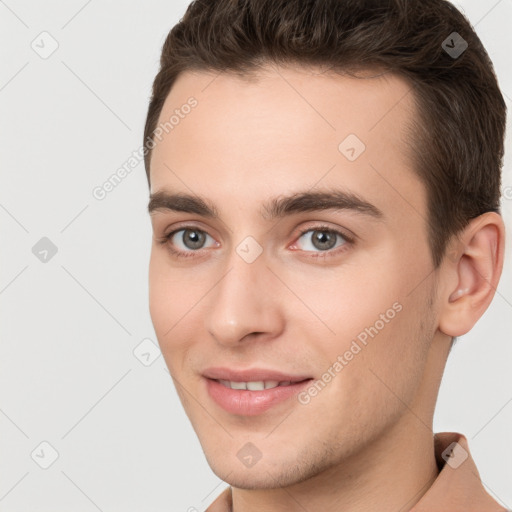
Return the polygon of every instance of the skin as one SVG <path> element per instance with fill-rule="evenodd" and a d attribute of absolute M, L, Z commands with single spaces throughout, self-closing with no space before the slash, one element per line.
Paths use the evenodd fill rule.
<path fill-rule="evenodd" d="M 491 302 L 502 269 L 504 229 L 500 215 L 489 212 L 472 221 L 463 233 L 453 239 L 441 266 L 434 272 L 427 234 L 427 192 L 413 170 L 406 138 L 407 123 L 417 114 L 407 82 L 388 73 L 356 79 L 299 67 L 267 65 L 251 82 L 227 73 L 187 72 L 180 75 L 166 100 L 160 119 L 165 121 L 193 95 L 198 106 L 155 145 L 151 161 L 151 192 L 168 191 L 198 194 L 216 206 L 221 219 L 161 209 L 152 212 L 153 240 L 149 272 L 150 312 L 159 344 L 183 405 L 214 473 L 233 486 L 234 512 L 316 510 L 333 511 L 408 510 L 424 495 L 438 474 L 434 456 L 432 422 L 436 398 L 452 338 L 468 332 Z M 208 367 L 267 368 L 320 378 L 359 334 L 378 320 L 396 302 L 403 307 L 306 406 L 293 398 L 255 417 L 228 414 L 209 398 L 201 372 Z M 313 211 L 270 220 L 261 216 L 260 207 L 271 197 L 306 190 L 327 190 L 335 188 L 354 192 L 383 211 L 380 220 L 351 211 Z M 182 259 L 170 253 L 171 240 L 160 244 L 166 233 L 191 225 L 208 234 L 202 249 L 188 248 L 179 232 L 173 239 L 173 248 L 194 254 Z M 329 258 L 311 242 L 317 225 L 355 234 L 354 244 L 340 237 Z M 352 163 L 337 148 L 348 134 L 356 134 L 367 149 Z M 235 249 L 248 236 L 252 236 L 264 250 L 254 262 L 248 264 Z M 261 452 L 261 459 L 251 468 L 241 463 L 236 453 L 249 441 Z M 314 229 L 301 237 L 301 228 Z"/>

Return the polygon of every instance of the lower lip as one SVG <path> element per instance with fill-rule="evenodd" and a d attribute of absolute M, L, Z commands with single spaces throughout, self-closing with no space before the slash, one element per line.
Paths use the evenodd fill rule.
<path fill-rule="evenodd" d="M 259 391 L 239 390 L 235 390 L 227 387 L 212 379 L 207 378 L 206 383 L 208 394 L 221 408 L 232 414 L 247 416 L 254 416 L 262 413 L 274 406 L 296 395 L 310 383 L 311 379 L 286 386 L 278 386 L 274 388 Z"/>

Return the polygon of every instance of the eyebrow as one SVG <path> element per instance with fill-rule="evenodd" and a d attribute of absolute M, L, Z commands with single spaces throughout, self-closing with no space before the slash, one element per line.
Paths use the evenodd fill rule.
<path fill-rule="evenodd" d="M 271 198 L 264 203 L 261 210 L 262 217 L 267 220 L 271 220 L 299 213 L 329 210 L 341 211 L 346 210 L 378 219 L 384 218 L 383 212 L 374 205 L 354 193 L 342 190 L 334 190 L 330 189 L 325 191 L 301 191 L 285 196 L 278 196 Z M 182 193 L 170 193 L 166 191 L 159 191 L 150 195 L 148 210 L 150 215 L 158 211 L 172 211 L 196 214 L 207 218 L 218 219 L 219 213 L 215 205 L 206 199 L 199 196 Z"/>

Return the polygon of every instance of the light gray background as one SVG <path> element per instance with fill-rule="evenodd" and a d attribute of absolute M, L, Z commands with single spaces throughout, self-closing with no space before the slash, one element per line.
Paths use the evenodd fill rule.
<path fill-rule="evenodd" d="M 0 360 L 0 512 L 76 511 L 202 511 L 225 486 L 208 468 L 198 441 L 180 405 L 163 360 L 156 349 L 139 360 L 133 352 L 144 339 L 156 340 L 148 312 L 147 273 L 151 234 L 146 208 L 148 191 L 142 162 L 102 201 L 94 198 L 91 191 L 109 178 L 140 146 L 151 84 L 158 67 L 159 53 L 166 34 L 184 13 L 188 0 L 131 2 L 88 0 L 29 2 L 0 0 L 0 39 L 1 173 L 0 203 L 1 241 L 0 305 L 2 329 Z M 460 338 L 449 359 L 435 418 L 435 431 L 455 430 L 465 434 L 487 490 L 512 509 L 512 375 L 511 368 L 512 282 L 511 239 L 512 213 L 511 138 L 508 134 L 503 207 L 508 236 L 505 270 L 493 304 L 470 334 Z M 512 107 L 511 33 L 512 1 L 457 1 L 476 27 L 494 62 L 508 107 Z M 59 248 L 57 254 L 43 264 L 31 251 L 40 238 L 47 237 Z M 49 36 L 38 36 L 45 30 L 58 42 L 58 49 L 44 60 L 30 45 L 51 49 Z M 41 442 L 47 441 L 59 455 L 47 470 L 39 466 L 51 462 L 52 450 Z M 404 438 L 403 457 L 407 464 L 407 442 Z M 151 345 L 143 345 L 138 350 L 144 354 Z"/>

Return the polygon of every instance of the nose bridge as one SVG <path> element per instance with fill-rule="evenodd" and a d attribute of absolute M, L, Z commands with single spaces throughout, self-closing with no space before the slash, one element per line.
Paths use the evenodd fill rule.
<path fill-rule="evenodd" d="M 211 294 L 205 321 L 207 330 L 220 344 L 236 344 L 248 334 L 256 332 L 260 333 L 273 334 L 280 326 L 281 313 L 276 295 L 272 293 L 271 273 L 267 267 L 267 259 L 260 244 L 253 237 L 247 237 L 233 249 L 226 266 L 226 271 L 220 279 L 215 284 Z"/>

